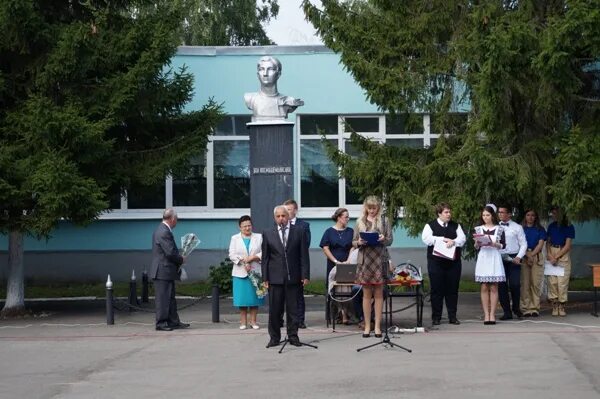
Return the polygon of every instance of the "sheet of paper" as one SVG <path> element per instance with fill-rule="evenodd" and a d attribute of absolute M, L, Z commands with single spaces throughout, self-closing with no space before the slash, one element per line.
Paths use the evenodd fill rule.
<path fill-rule="evenodd" d="M 487 246 L 492 245 L 492 241 L 489 235 L 483 234 L 473 234 L 473 237 L 475 241 L 480 245 L 478 246 Z"/>
<path fill-rule="evenodd" d="M 544 264 L 544 275 L 553 276 L 564 276 L 564 267 L 556 266 L 546 260 Z"/>
<path fill-rule="evenodd" d="M 456 247 L 454 246 L 447 248 L 446 243 L 440 238 L 436 238 L 434 243 L 433 254 L 437 256 L 449 259 L 454 259 Z"/>

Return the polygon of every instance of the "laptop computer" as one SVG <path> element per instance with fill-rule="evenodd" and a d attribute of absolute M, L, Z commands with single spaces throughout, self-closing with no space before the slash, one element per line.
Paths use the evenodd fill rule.
<path fill-rule="evenodd" d="M 356 274 L 357 264 L 346 264 L 342 263 L 336 265 L 336 275 L 335 279 L 336 283 L 354 283 L 356 278 Z"/>

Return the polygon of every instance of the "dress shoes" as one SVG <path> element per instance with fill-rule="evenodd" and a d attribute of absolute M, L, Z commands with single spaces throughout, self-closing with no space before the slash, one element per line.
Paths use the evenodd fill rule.
<path fill-rule="evenodd" d="M 278 340 L 271 339 L 266 346 L 266 348 L 268 348 L 275 347 L 280 345 L 280 341 Z"/>
<path fill-rule="evenodd" d="M 523 317 L 523 313 L 519 312 L 514 312 L 515 315 L 517 319 L 521 320 Z"/>
<path fill-rule="evenodd" d="M 302 329 L 306 329 L 307 327 L 305 323 L 306 322 L 300 322 L 298 326 L 298 328 Z"/>
<path fill-rule="evenodd" d="M 439 325 L 441 324 L 441 320 L 439 319 L 433 319 L 432 321 L 432 325 Z"/>
<path fill-rule="evenodd" d="M 169 325 L 170 328 L 175 329 L 185 329 L 190 327 L 190 324 L 188 323 L 184 323 L 180 322 L 180 323 L 173 325 Z"/>
<path fill-rule="evenodd" d="M 172 331 L 173 329 L 173 328 L 169 326 L 164 326 L 160 325 L 155 327 L 156 331 Z"/>
<path fill-rule="evenodd" d="M 450 318 L 449 321 L 450 324 L 459 325 L 461 324 L 459 320 L 455 317 L 454 318 Z"/>
<path fill-rule="evenodd" d="M 504 321 L 507 320 L 512 320 L 513 318 L 514 317 L 510 314 L 505 314 L 507 313 L 503 314 L 504 315 L 500 317 L 500 320 Z"/>
<path fill-rule="evenodd" d="M 484 321 L 484 325 L 495 325 L 496 323 L 496 321 Z"/>
<path fill-rule="evenodd" d="M 303 346 L 302 345 L 298 337 L 289 337 L 288 340 L 289 344 L 297 347 Z"/>

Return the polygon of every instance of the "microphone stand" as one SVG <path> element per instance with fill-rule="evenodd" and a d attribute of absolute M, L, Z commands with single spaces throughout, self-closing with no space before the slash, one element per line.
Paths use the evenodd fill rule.
<path fill-rule="evenodd" d="M 286 243 L 282 242 L 283 246 L 283 251 L 286 268 L 288 279 L 284 283 L 284 290 L 287 290 L 288 281 L 291 282 L 291 278 L 288 261 L 287 256 L 287 243 L 289 240 L 289 235 L 291 231 L 291 227 L 288 233 L 287 238 L 285 242 Z M 278 352 L 280 354 L 282 353 L 285 347 L 289 342 L 289 338 L 287 334 L 287 327 L 286 330 L 286 335 L 283 341 L 282 340 L 283 345 Z M 300 346 L 307 346 L 318 350 L 318 347 L 314 345 L 302 342 L 303 341 L 298 340 Z M 281 224 L 280 227 L 283 233 L 286 231 L 282 229 L 287 225 Z"/>
<path fill-rule="evenodd" d="M 388 345 L 393 348 L 393 347 L 397 347 L 406 351 L 412 354 L 412 350 L 403 346 L 397 344 L 391 341 L 388 332 L 392 317 L 391 312 L 388 308 L 388 301 L 391 301 L 391 292 L 388 292 L 388 296 L 385 300 L 384 323 L 384 329 L 383 336 L 380 342 L 377 342 L 373 344 L 360 348 L 356 350 L 358 352 L 375 346 L 382 345 Z M 381 262 L 384 282 L 383 283 L 383 288 L 389 287 L 389 274 L 388 272 L 389 262 Z M 385 223 L 383 223 L 384 229 L 384 235 L 387 230 L 385 227 Z M 365 320 L 365 323 L 370 322 L 370 321 Z"/>

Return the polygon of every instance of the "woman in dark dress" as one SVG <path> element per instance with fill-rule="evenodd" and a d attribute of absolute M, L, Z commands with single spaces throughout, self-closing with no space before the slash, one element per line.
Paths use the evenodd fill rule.
<path fill-rule="evenodd" d="M 349 253 L 352 247 L 353 233 L 353 229 L 348 227 L 349 215 L 348 210 L 344 208 L 338 208 L 334 213 L 331 218 L 335 223 L 335 225 L 327 229 L 324 233 L 319 245 L 322 249 L 327 259 L 327 268 L 326 275 L 328 281 L 332 269 L 339 263 L 345 262 L 348 258 Z M 342 308 L 342 323 L 348 324 L 348 315 L 344 308 Z M 327 286 L 327 290 L 328 296 L 330 291 L 331 287 Z M 327 317 L 329 320 L 329 309 L 327 309 Z"/>
<path fill-rule="evenodd" d="M 349 215 L 348 210 L 344 208 L 338 208 L 334 213 L 331 218 L 335 221 L 335 225 L 327 229 L 324 233 L 319 245 L 327 258 L 327 269 L 326 276 L 328 276 L 331 270 L 336 264 L 347 260 L 350 250 L 352 247 L 353 229 L 348 227 Z"/>

